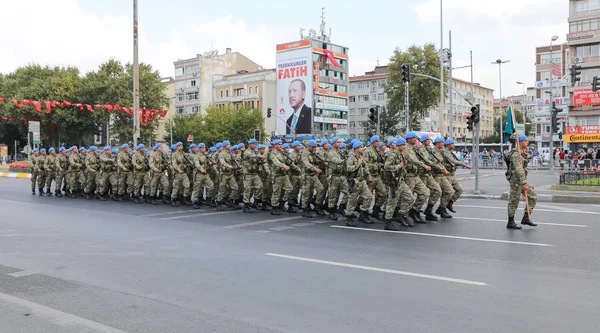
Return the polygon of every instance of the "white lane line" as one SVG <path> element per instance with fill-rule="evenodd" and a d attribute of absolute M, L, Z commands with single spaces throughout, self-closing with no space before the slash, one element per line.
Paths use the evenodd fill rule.
<path fill-rule="evenodd" d="M 33 315 L 55 324 L 65 327 L 73 328 L 73 326 L 78 326 L 82 328 L 89 329 L 102 333 L 125 333 L 127 332 L 111 327 L 102 324 L 51 308 L 43 305 L 2 293 L 0 293 L 0 301 L 4 301 L 4 302 L 28 309 Z"/>
<path fill-rule="evenodd" d="M 260 221 L 243 223 L 239 224 L 230 225 L 223 227 L 229 229 L 246 227 L 251 226 L 273 223 L 284 221 L 299 219 L 304 218 L 301 216 L 295 216 L 293 217 L 288 217 L 275 219 L 265 220 Z"/>
<path fill-rule="evenodd" d="M 548 225 L 555 226 L 572 227 L 583 228 L 587 228 L 587 225 L 570 224 L 550 223 L 536 222 L 538 221 L 534 222 L 539 225 Z M 507 222 L 507 220 L 497 219 L 482 218 L 464 217 L 454 216 L 454 218 L 459 219 L 471 220 L 490 221 Z"/>
<path fill-rule="evenodd" d="M 292 226 L 297 227 L 302 227 L 315 225 L 315 223 L 309 222 L 300 222 L 302 223 L 297 223 L 291 224 Z"/>
<path fill-rule="evenodd" d="M 40 273 L 43 270 L 39 269 L 34 269 L 32 270 L 28 270 L 12 273 L 6 274 L 17 278 L 36 274 Z"/>
<path fill-rule="evenodd" d="M 207 213 L 203 213 L 187 215 L 178 216 L 161 218 L 161 220 L 172 220 L 183 219 L 187 218 L 204 216 L 221 215 L 225 214 L 238 213 L 238 211 L 214 211 L 216 212 Z"/>
<path fill-rule="evenodd" d="M 389 233 L 406 234 L 413 235 L 434 237 L 456 239 L 487 242 L 500 243 L 514 244 L 535 246 L 548 247 L 552 247 L 553 245 L 541 243 L 537 243 L 525 242 L 502 240 L 494 239 L 478 238 L 458 236 L 454 236 L 437 234 L 423 233 L 413 232 L 397 231 L 393 231 L 374 229 L 363 228 L 355 227 L 351 227 L 335 225 L 331 225 L 330 227 L 348 229 L 360 231 L 380 232 Z"/>
<path fill-rule="evenodd" d="M 325 220 L 315 220 L 310 222 L 312 223 L 321 224 L 332 223 L 336 223 L 336 221 L 332 221 L 332 220 L 327 219 Z"/>
<path fill-rule="evenodd" d="M 266 230 L 259 230 L 256 232 L 261 233 L 269 233 L 272 231 Z"/>
<path fill-rule="evenodd" d="M 322 260 L 310 258 L 293 256 L 274 253 L 265 253 L 265 255 L 275 257 L 308 262 L 323 264 L 342 267 L 358 269 L 400 275 L 423 278 L 444 281 L 479 286 L 486 286 L 487 284 L 483 282 L 460 279 L 453 278 L 433 275 L 410 272 L 367 266 L 351 264 L 339 262 Z"/>
<path fill-rule="evenodd" d="M 600 212 L 583 211 L 575 210 L 565 210 L 543 209 L 539 209 L 535 208 L 533 212 L 534 213 L 537 211 L 551 212 L 558 213 L 574 213 L 587 214 L 600 215 Z M 478 208 L 495 209 L 500 209 L 505 210 L 508 208 L 505 206 L 501 207 L 495 206 L 486 206 L 464 205 L 453 205 L 456 207 Z"/>
<path fill-rule="evenodd" d="M 277 227 L 270 228 L 267 230 L 274 231 L 280 231 L 292 229 L 295 227 L 287 226 L 279 226 Z"/>
<path fill-rule="evenodd" d="M 142 217 L 148 217 L 161 216 L 175 214 L 188 212 L 193 211 L 198 211 L 200 210 L 190 209 L 188 210 L 170 211 L 166 212 L 149 214 L 143 215 L 139 215 Z"/>

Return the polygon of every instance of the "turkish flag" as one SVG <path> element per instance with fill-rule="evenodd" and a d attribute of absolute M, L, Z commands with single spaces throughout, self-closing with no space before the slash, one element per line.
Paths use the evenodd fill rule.
<path fill-rule="evenodd" d="M 334 53 L 332 51 L 328 50 L 324 50 L 325 53 L 331 62 L 335 67 L 342 67 L 337 61 L 334 56 Z"/>
<path fill-rule="evenodd" d="M 41 103 L 38 101 L 33 101 L 32 103 L 37 111 L 40 112 L 42 112 L 41 107 Z"/>
<path fill-rule="evenodd" d="M 52 103 L 49 101 L 45 101 L 46 111 L 47 114 L 50 114 L 51 112 L 51 107 Z"/>

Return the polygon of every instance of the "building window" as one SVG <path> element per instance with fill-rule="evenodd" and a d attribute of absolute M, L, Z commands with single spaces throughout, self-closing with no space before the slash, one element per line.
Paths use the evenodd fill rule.
<path fill-rule="evenodd" d="M 192 106 L 191 109 L 191 113 L 198 113 L 199 111 L 199 106 Z"/>
<path fill-rule="evenodd" d="M 222 89 L 220 92 L 220 96 L 222 99 L 224 95 L 224 91 Z"/>
<path fill-rule="evenodd" d="M 252 87 L 248 87 L 248 94 L 251 95 L 252 93 Z"/>
<path fill-rule="evenodd" d="M 378 100 L 384 100 L 385 98 L 384 97 L 384 93 L 380 93 L 379 95 L 378 93 Z"/>
<path fill-rule="evenodd" d="M 260 101 L 256 101 L 256 109 L 260 109 Z"/>
<path fill-rule="evenodd" d="M 188 87 L 196 87 L 196 80 L 194 79 L 190 80 L 188 80 L 187 88 Z"/>
<path fill-rule="evenodd" d="M 185 84 L 185 81 L 181 80 L 183 81 L 176 81 L 175 84 L 175 89 L 180 89 L 184 88 Z"/>
<path fill-rule="evenodd" d="M 184 107 L 182 106 L 177 106 L 176 109 L 176 114 L 180 114 L 184 113 Z"/>
<path fill-rule="evenodd" d="M 186 93 L 186 99 L 187 101 L 192 100 L 197 100 L 198 98 L 198 92 L 192 92 L 190 93 Z"/>
<path fill-rule="evenodd" d="M 357 97 L 354 96 L 350 96 L 349 98 L 350 102 L 355 102 L 355 98 Z"/>
<path fill-rule="evenodd" d="M 258 94 L 259 94 L 259 86 L 257 86 L 259 85 L 255 86 L 255 93 Z"/>
<path fill-rule="evenodd" d="M 176 97 L 177 97 L 177 101 L 179 101 L 180 102 L 185 100 L 185 98 L 184 94 L 177 94 Z"/>
<path fill-rule="evenodd" d="M 184 68 L 182 67 L 180 68 L 175 68 L 175 75 L 178 76 L 184 75 Z"/>

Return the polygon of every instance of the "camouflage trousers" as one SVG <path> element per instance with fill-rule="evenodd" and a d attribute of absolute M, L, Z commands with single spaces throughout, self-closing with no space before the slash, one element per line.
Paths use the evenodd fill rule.
<path fill-rule="evenodd" d="M 404 181 L 401 181 L 398 185 L 395 191 L 390 190 L 388 194 L 388 198 L 386 204 L 385 217 L 386 221 L 392 219 L 395 212 L 396 208 L 398 208 L 399 214 L 405 216 L 412 207 L 415 201 L 412 191 L 410 189 Z"/>
<path fill-rule="evenodd" d="M 284 174 L 285 175 L 278 175 L 273 177 L 272 189 L 271 204 L 272 207 L 278 207 L 280 202 L 280 197 L 283 202 L 289 202 L 291 194 L 293 190 L 293 187 L 291 182 L 289 176 Z"/>
<path fill-rule="evenodd" d="M 103 195 L 107 193 L 107 185 L 109 184 L 110 172 L 105 170 L 100 170 L 96 176 L 96 180 L 97 192 L 98 194 Z"/>
<path fill-rule="evenodd" d="M 341 175 L 332 175 L 329 181 L 328 202 L 328 206 L 330 209 L 334 209 L 338 207 L 338 203 L 340 198 L 340 194 L 342 194 L 342 204 L 347 204 L 349 199 L 348 190 L 348 185 L 346 177 Z"/>
<path fill-rule="evenodd" d="M 219 189 L 217 197 L 217 201 L 220 203 L 225 202 L 223 201 L 227 199 L 234 200 L 238 199 L 238 186 L 236 178 L 233 174 L 221 174 L 219 181 Z"/>
<path fill-rule="evenodd" d="M 427 200 L 427 188 L 419 176 L 413 175 L 415 176 L 405 176 L 404 180 L 406 184 L 409 188 L 411 192 L 416 194 L 417 196 L 412 209 L 420 211 L 423 205 Z"/>
<path fill-rule="evenodd" d="M 303 180 L 302 197 L 302 208 L 306 210 L 310 208 L 309 206 L 312 200 L 313 196 L 315 196 L 315 203 L 317 206 L 321 206 L 324 200 L 325 194 L 324 188 L 322 184 L 319 179 L 318 175 L 305 175 Z"/>
<path fill-rule="evenodd" d="M 42 171 L 38 173 L 37 179 L 37 183 L 39 191 L 42 192 L 45 186 L 46 182 L 46 176 L 47 172 L 44 170 L 42 170 Z"/>
<path fill-rule="evenodd" d="M 124 195 L 125 193 L 130 194 L 132 194 L 133 190 L 133 180 L 134 176 L 132 172 L 126 172 L 122 171 L 119 173 L 118 182 L 118 195 Z"/>
<path fill-rule="evenodd" d="M 272 183 L 271 174 L 269 173 L 264 173 L 263 171 L 261 179 L 263 186 L 261 196 L 261 201 L 266 204 L 270 204 L 271 200 L 272 190 Z"/>
<path fill-rule="evenodd" d="M 143 182 L 144 194 L 145 196 L 149 196 L 150 194 L 152 178 L 153 178 L 154 174 L 153 172 L 148 171 L 146 172 L 145 173 Z"/>
<path fill-rule="evenodd" d="M 96 189 L 97 182 L 96 181 L 97 173 L 91 172 L 87 171 L 89 172 L 86 172 L 86 193 L 92 194 L 95 193 Z"/>
<path fill-rule="evenodd" d="M 346 208 L 345 215 L 348 216 L 353 215 L 359 201 L 361 202 L 360 209 L 362 211 L 368 212 L 370 208 L 372 200 L 372 192 L 370 191 L 366 181 L 364 180 L 355 180 L 354 189 L 349 193 L 348 199 L 348 203 Z"/>
<path fill-rule="evenodd" d="M 464 190 L 462 186 L 458 180 L 456 179 L 454 175 L 450 176 L 448 176 L 448 179 L 454 190 L 454 193 L 451 200 L 455 203 L 460 197 L 463 194 Z"/>
<path fill-rule="evenodd" d="M 114 195 L 118 194 L 119 175 L 117 171 L 111 171 L 109 177 L 109 181 L 112 195 Z"/>
<path fill-rule="evenodd" d="M 68 181 L 70 192 L 74 193 L 79 189 L 84 189 L 85 185 L 86 179 L 84 176 L 83 171 L 77 170 L 71 170 L 69 173 L 69 181 Z"/>
<path fill-rule="evenodd" d="M 169 182 L 168 175 L 165 171 L 158 173 L 152 171 L 153 175 L 151 178 L 151 184 L 149 190 L 149 195 L 153 197 L 157 196 L 158 188 L 159 190 L 159 184 L 162 188 L 162 195 L 170 196 L 170 188 Z"/>
<path fill-rule="evenodd" d="M 134 171 L 133 174 L 133 194 L 136 198 L 140 196 L 142 187 L 144 183 L 144 179 L 147 173 L 146 171 Z"/>
<path fill-rule="evenodd" d="M 173 184 L 171 195 L 171 200 L 173 201 L 177 200 L 177 196 L 182 192 L 185 199 L 190 196 L 190 182 L 187 174 L 185 173 L 179 174 L 181 173 L 174 173 Z"/>
<path fill-rule="evenodd" d="M 256 202 L 261 200 L 262 196 L 263 184 L 259 175 L 257 174 L 247 174 L 244 176 L 243 187 L 243 200 L 244 204 L 250 204 L 250 200 L 253 195 Z"/>
<path fill-rule="evenodd" d="M 209 171 L 209 177 L 213 183 L 213 188 L 209 191 L 208 189 L 207 192 L 207 198 L 216 199 L 218 194 L 219 186 L 219 176 L 217 172 L 215 171 Z"/>
<path fill-rule="evenodd" d="M 62 190 L 63 184 L 66 190 L 67 180 L 68 176 L 67 171 L 59 171 L 56 173 L 55 184 L 55 192 L 57 193 L 62 191 Z"/>
<path fill-rule="evenodd" d="M 245 182 L 244 181 L 244 177 L 241 173 L 241 171 L 238 173 L 240 174 L 236 174 L 236 181 L 238 185 L 238 199 L 242 201 L 243 201 L 244 187 Z"/>
<path fill-rule="evenodd" d="M 32 170 L 31 173 L 31 177 L 30 179 L 32 192 L 35 192 L 38 175 L 38 172 Z"/>
<path fill-rule="evenodd" d="M 375 205 L 379 207 L 382 207 L 385 203 L 387 199 L 388 195 L 386 186 L 380 176 L 375 176 L 377 177 L 371 177 L 373 178 L 373 182 L 368 184 L 371 192 L 374 190 L 376 191 L 375 200 Z M 371 200 L 369 200 L 370 204 Z"/>
<path fill-rule="evenodd" d="M 52 181 L 54 181 L 56 177 L 56 172 L 52 171 L 47 171 L 46 174 L 46 181 L 45 186 L 47 191 L 49 192 L 51 191 L 51 187 Z M 55 185 L 55 194 L 56 192 L 58 187 L 59 186 Z"/>
<path fill-rule="evenodd" d="M 523 186 L 518 182 L 514 181 L 510 181 L 509 199 L 508 206 L 508 217 L 514 217 L 519 204 L 520 199 L 523 192 Z M 530 213 L 534 210 L 537 200 L 537 194 L 533 186 L 528 186 L 527 200 L 528 204 Z"/>
<path fill-rule="evenodd" d="M 321 206 L 326 207 L 329 206 L 326 198 L 328 193 L 329 185 L 329 178 L 324 169 L 323 172 L 318 176 L 319 180 L 323 186 L 323 192 L 324 194 L 323 199 L 324 197 L 323 202 L 317 204 L 323 205 Z"/>
<path fill-rule="evenodd" d="M 292 186 L 292 190 L 290 194 L 290 200 L 294 203 L 299 203 L 301 199 L 299 199 L 300 191 L 302 186 L 301 182 L 302 176 L 300 175 L 290 175 L 289 178 L 290 182 Z"/>
<path fill-rule="evenodd" d="M 214 187 L 214 183 L 213 182 L 208 174 L 204 173 L 197 172 L 194 176 L 193 183 L 193 189 L 191 197 L 191 202 L 197 202 L 199 198 L 203 198 L 205 189 L 206 189 L 206 197 L 209 202 L 211 198 L 210 195 Z"/>
<path fill-rule="evenodd" d="M 423 183 L 429 190 L 429 198 L 428 205 L 435 205 L 440 199 L 442 192 L 442 191 L 439 184 L 431 174 L 425 174 L 420 176 L 421 179 Z"/>
<path fill-rule="evenodd" d="M 440 207 L 446 207 L 453 196 L 455 192 L 455 191 L 447 176 L 441 175 L 435 177 L 436 182 L 438 183 L 442 191 L 442 194 L 440 200 Z"/>

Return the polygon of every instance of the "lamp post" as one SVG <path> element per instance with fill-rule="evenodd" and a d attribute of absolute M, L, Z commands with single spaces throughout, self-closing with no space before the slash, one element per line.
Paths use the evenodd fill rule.
<path fill-rule="evenodd" d="M 500 152 L 502 157 L 504 153 L 503 144 L 503 124 L 502 117 L 503 113 L 502 106 L 503 108 L 502 89 L 502 73 L 501 69 L 503 64 L 510 62 L 510 60 L 504 60 L 498 59 L 494 62 L 491 63 L 493 64 L 497 64 L 499 67 L 499 96 L 500 96 L 499 100 L 500 122 Z"/>
<path fill-rule="evenodd" d="M 553 87 L 552 83 L 553 79 L 553 69 L 554 63 L 553 65 L 552 47 L 552 43 L 558 39 L 558 36 L 555 35 L 551 37 L 550 48 L 550 83 L 549 87 L 550 91 L 550 105 L 553 105 L 552 102 L 554 100 Z M 553 130 L 551 127 L 549 144 L 550 160 L 550 167 L 549 174 L 553 174 L 554 170 L 554 160 L 553 141 L 554 143 L 553 136 Z M 553 111 L 552 109 L 551 112 Z"/>
<path fill-rule="evenodd" d="M 134 48 L 133 57 L 133 93 L 134 101 L 133 106 L 134 110 L 133 115 L 133 143 L 134 147 L 137 146 L 140 133 L 140 123 L 139 119 L 140 115 L 139 106 L 139 68 L 138 45 L 138 0 L 133 0 L 133 9 L 134 13 L 133 28 L 133 44 Z"/>
<path fill-rule="evenodd" d="M 527 104 L 526 106 L 527 100 L 525 83 L 523 82 L 518 81 L 515 83 L 522 85 L 523 91 L 523 101 L 521 105 L 521 111 L 523 119 L 523 123 L 524 133 L 522 134 L 526 134 L 525 132 L 526 114 L 526 109 L 525 111 Z"/>

